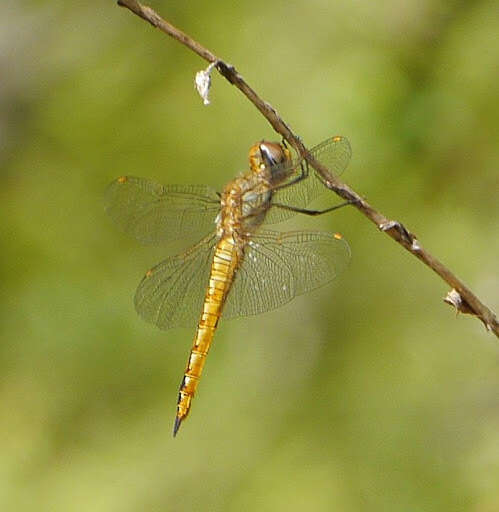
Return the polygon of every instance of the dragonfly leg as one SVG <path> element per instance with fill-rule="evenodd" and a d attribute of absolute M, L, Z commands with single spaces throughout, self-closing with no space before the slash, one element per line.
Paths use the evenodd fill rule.
<path fill-rule="evenodd" d="M 354 204 L 358 201 L 354 200 L 350 200 L 343 203 L 327 208 L 323 210 L 313 210 L 286 205 L 278 203 L 272 203 L 272 206 L 283 209 L 312 216 L 320 215 L 326 213 L 336 210 L 349 205 Z"/>
<path fill-rule="evenodd" d="M 273 189 L 274 192 L 278 190 L 283 189 L 296 184 L 297 183 L 305 179 L 309 176 L 309 173 L 308 162 L 305 161 L 300 164 L 301 169 L 301 173 L 290 181 L 288 182 L 275 187 Z"/>

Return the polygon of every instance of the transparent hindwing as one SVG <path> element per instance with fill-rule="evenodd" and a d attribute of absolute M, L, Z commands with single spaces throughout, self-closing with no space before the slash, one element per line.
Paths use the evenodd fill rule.
<path fill-rule="evenodd" d="M 222 311 L 222 317 L 227 318 L 259 314 L 282 306 L 297 296 L 327 284 L 337 276 L 349 262 L 350 254 L 348 244 L 338 235 L 323 232 L 303 231 L 283 233 L 268 231 L 262 231 L 252 237 L 244 250 L 244 256 L 235 274 L 233 283 Z M 216 236 L 206 238 L 184 253 L 168 258 L 147 272 L 137 290 L 135 297 L 135 305 L 138 312 L 146 321 L 156 324 L 161 329 L 195 325 L 199 319 L 209 280 L 209 276 L 216 243 Z"/>
<path fill-rule="evenodd" d="M 201 313 L 203 301 L 209 281 L 209 276 L 216 243 L 216 236 L 212 235 L 204 239 L 183 253 L 168 258 L 146 272 L 136 292 L 134 301 L 137 312 L 147 321 L 156 325 L 161 329 L 167 329 L 175 327 L 193 327 L 197 322 Z"/>
<path fill-rule="evenodd" d="M 297 296 L 323 286 L 335 278 L 346 266 L 350 258 L 349 246 L 339 235 L 316 231 L 296 231 L 283 233 L 265 230 L 251 237 L 251 241 L 245 248 L 243 260 L 237 272 L 223 312 L 223 318 L 259 314 L 282 306 Z"/>

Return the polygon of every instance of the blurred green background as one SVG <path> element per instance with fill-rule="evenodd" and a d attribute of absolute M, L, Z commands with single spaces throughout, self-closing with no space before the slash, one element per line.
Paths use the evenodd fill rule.
<path fill-rule="evenodd" d="M 103 197 L 106 184 L 123 173 L 149 177 L 164 183 L 206 183 L 219 188 L 246 167 L 248 146 L 263 138 L 276 139 L 268 124 L 237 90 L 215 75 L 210 106 L 205 108 L 193 88 L 194 73 L 206 66 L 200 59 L 113 2 L 4 0 L 0 25 L 0 149 L 2 232 L 2 267 L 0 371 L 0 510 L 5 511 L 423 511 L 499 511 L 499 345 L 477 320 L 456 314 L 441 301 L 448 289 L 442 281 L 352 209 L 345 208 L 325 218 L 295 220 L 278 228 L 309 227 L 343 232 L 352 247 L 352 264 L 333 284 L 266 315 L 221 323 L 191 415 L 174 441 L 171 435 L 177 392 L 195 327 L 162 332 L 140 320 L 131 299 L 144 271 L 166 255 L 163 247 L 144 247 L 119 232 L 104 214 Z M 498 91 L 499 13 L 495 0 L 471 2 L 426 0 L 333 2 L 324 0 L 255 2 L 150 2 L 152 7 L 237 67 L 253 87 L 280 112 L 310 146 L 335 133 L 349 137 L 354 155 L 344 179 L 389 217 L 403 221 L 430 250 L 462 278 L 493 309 L 499 309 Z M 340 199 L 328 194 L 317 205 L 325 206 Z"/>

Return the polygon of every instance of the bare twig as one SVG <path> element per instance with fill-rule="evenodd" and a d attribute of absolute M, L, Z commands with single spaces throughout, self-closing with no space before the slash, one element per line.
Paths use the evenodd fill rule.
<path fill-rule="evenodd" d="M 416 237 L 399 222 L 390 220 L 376 210 L 366 201 L 347 185 L 331 174 L 329 170 L 311 155 L 298 136 L 294 134 L 288 125 L 271 105 L 261 99 L 247 83 L 234 67 L 215 55 L 203 46 L 159 16 L 154 10 L 141 4 L 135 0 L 118 0 L 118 5 L 125 7 L 157 28 L 186 46 L 205 60 L 214 64 L 217 69 L 230 83 L 234 85 L 246 96 L 268 121 L 274 129 L 278 133 L 314 168 L 321 177 L 326 187 L 330 189 L 346 200 L 352 202 L 354 206 L 380 229 L 430 268 L 452 287 L 452 295 L 460 297 L 457 302 L 462 305 L 456 310 L 477 316 L 484 324 L 488 330 L 493 331 L 499 338 L 499 322 L 495 314 L 479 300 L 475 294 L 443 264 L 424 249 Z M 455 305 L 457 301 L 449 302 Z"/>

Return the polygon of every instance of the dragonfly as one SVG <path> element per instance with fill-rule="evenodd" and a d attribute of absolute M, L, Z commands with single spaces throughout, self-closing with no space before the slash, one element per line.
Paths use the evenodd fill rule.
<path fill-rule="evenodd" d="M 198 325 L 179 391 L 173 433 L 174 437 L 190 410 L 219 320 L 263 313 L 282 306 L 297 296 L 328 284 L 347 264 L 350 257 L 349 246 L 340 234 L 312 230 L 284 232 L 266 229 L 266 225 L 282 222 L 297 214 L 318 215 L 345 206 L 348 202 L 321 210 L 310 210 L 308 205 L 326 189 L 320 177 L 310 170 L 301 157 L 293 157 L 286 144 L 262 140 L 251 147 L 249 153 L 249 169 L 228 183 L 220 194 L 206 185 L 162 185 L 148 179 L 132 176 L 121 176 L 110 184 L 106 193 L 106 211 L 120 229 L 146 245 L 188 240 L 199 240 L 180 253 L 170 256 L 146 272 L 137 289 L 134 300 L 136 310 L 142 318 L 162 329 Z M 309 152 L 337 176 L 347 167 L 351 155 L 350 143 L 344 136 L 333 136 L 316 146 Z"/>

